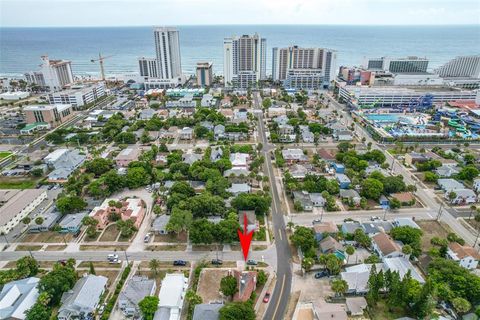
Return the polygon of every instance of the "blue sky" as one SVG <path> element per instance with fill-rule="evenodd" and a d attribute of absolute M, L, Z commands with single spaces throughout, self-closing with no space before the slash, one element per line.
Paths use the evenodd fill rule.
<path fill-rule="evenodd" d="M 362 25 L 409 25 L 480 24 L 480 0 L 0 0 L 0 26 L 24 26 L 31 27 L 54 26 L 137 26 L 160 25 L 204 25 L 227 24 L 339 24 Z"/>

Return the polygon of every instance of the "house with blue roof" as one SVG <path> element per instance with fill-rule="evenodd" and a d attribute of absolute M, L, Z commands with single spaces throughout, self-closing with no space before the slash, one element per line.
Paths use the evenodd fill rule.
<path fill-rule="evenodd" d="M 337 173 L 335 176 L 338 183 L 339 183 L 340 189 L 347 189 L 350 187 L 351 181 L 346 175 L 341 173 Z"/>

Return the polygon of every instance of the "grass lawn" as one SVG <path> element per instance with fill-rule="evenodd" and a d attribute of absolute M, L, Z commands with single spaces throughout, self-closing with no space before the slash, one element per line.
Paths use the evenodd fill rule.
<path fill-rule="evenodd" d="M 415 222 L 421 227 L 423 231 L 423 235 L 421 239 L 421 247 L 424 252 L 428 252 L 433 246 L 430 242 L 433 237 L 438 237 L 442 239 L 446 239 L 448 233 L 452 232 L 448 226 L 435 220 L 423 220 Z"/>
<path fill-rule="evenodd" d="M 104 245 L 106 246 L 98 245 L 80 245 L 80 250 L 83 251 L 123 251 L 127 249 L 128 247 L 129 246 L 121 245 L 112 246 Z"/>
<path fill-rule="evenodd" d="M 154 238 L 154 242 L 187 242 L 188 237 L 186 232 L 183 231 L 178 234 L 172 233 L 165 235 L 155 235 Z"/>
<path fill-rule="evenodd" d="M 43 247 L 40 245 L 17 245 L 17 248 L 16 246 L 15 251 L 29 251 L 27 250 L 34 251 L 38 251 Z"/>
<path fill-rule="evenodd" d="M 220 252 L 223 248 L 223 245 L 220 245 L 210 244 L 208 245 L 192 245 L 192 251 L 214 251 L 219 250 Z"/>
<path fill-rule="evenodd" d="M 253 246 L 252 247 L 253 251 L 258 251 L 265 250 L 267 249 L 267 245 L 255 245 Z"/>
<path fill-rule="evenodd" d="M 5 151 L 1 151 L 3 152 L 0 152 L 0 159 L 6 158 L 7 157 L 13 153 L 11 152 Z"/>
<path fill-rule="evenodd" d="M 108 285 L 111 291 L 113 288 L 113 284 L 119 273 L 119 270 L 95 270 L 96 275 L 99 276 L 104 276 L 108 278 Z"/>
<path fill-rule="evenodd" d="M 120 236 L 118 239 L 119 242 L 128 242 L 133 241 L 134 237 L 135 239 L 136 233 L 136 231 L 132 236 L 128 237 L 125 237 L 121 235 Z"/>
<path fill-rule="evenodd" d="M 46 249 L 44 250 L 47 251 L 61 251 L 65 250 L 67 246 L 65 245 L 48 245 Z"/>
<path fill-rule="evenodd" d="M 112 264 L 106 261 L 92 261 L 94 268 L 114 268 L 116 269 L 121 267 L 121 264 Z M 82 261 L 78 266 L 77 268 L 89 268 L 90 266 L 90 261 Z"/>
<path fill-rule="evenodd" d="M 115 224 L 111 224 L 113 225 L 108 226 L 103 233 L 98 241 L 108 241 L 108 242 L 112 241 L 116 241 L 117 238 L 120 232 Z"/>
<path fill-rule="evenodd" d="M 183 268 L 190 268 L 191 264 L 187 260 L 187 262 L 186 266 L 182 267 L 177 266 L 173 266 L 173 261 L 158 261 L 159 265 L 159 269 L 176 269 L 180 270 Z M 150 269 L 149 265 L 150 261 L 141 261 L 139 265 L 139 270 L 150 270 Z"/>
<path fill-rule="evenodd" d="M 97 240 L 99 237 L 101 233 L 100 231 L 97 231 L 94 237 L 89 237 L 85 232 L 85 235 L 83 239 L 84 242 L 93 242 L 97 241 Z"/>
<path fill-rule="evenodd" d="M 384 300 L 379 300 L 374 308 L 369 309 L 369 313 L 371 317 L 372 320 L 392 320 L 400 318 L 406 316 L 404 310 L 400 308 L 396 308 L 391 311 L 389 309 Z"/>
<path fill-rule="evenodd" d="M 36 186 L 37 180 L 34 180 L 26 178 L 19 178 L 1 177 L 0 180 L 0 189 L 32 189 Z"/>
<path fill-rule="evenodd" d="M 172 245 L 153 245 L 147 246 L 147 250 L 154 251 L 185 251 L 187 247 L 186 245 L 182 244 L 174 244 Z"/>
<path fill-rule="evenodd" d="M 51 231 L 46 231 L 48 232 L 32 233 L 28 233 L 23 237 L 22 242 L 25 243 L 31 242 L 52 243 L 64 243 L 64 239 L 67 243 L 72 240 L 73 236 L 71 233 L 63 234 L 57 232 Z"/>

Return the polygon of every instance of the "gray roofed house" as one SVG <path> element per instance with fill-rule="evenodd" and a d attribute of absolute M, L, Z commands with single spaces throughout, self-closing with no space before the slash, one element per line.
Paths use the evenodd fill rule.
<path fill-rule="evenodd" d="M 343 223 L 341 229 L 343 233 L 348 234 L 352 234 L 358 229 L 363 229 L 361 224 L 358 222 L 350 221 L 348 221 Z"/>
<path fill-rule="evenodd" d="M 236 167 L 225 171 L 224 173 L 224 177 L 228 177 L 227 178 L 232 176 L 237 178 L 243 175 L 246 180 L 251 172 L 248 169 L 240 167 Z"/>
<path fill-rule="evenodd" d="M 202 121 L 198 124 L 201 126 L 205 128 L 210 131 L 214 130 L 214 126 L 212 122 L 208 121 Z"/>
<path fill-rule="evenodd" d="M 240 184 L 233 183 L 231 187 L 227 189 L 226 190 L 226 191 L 231 193 L 235 196 L 236 196 L 243 193 L 249 193 L 251 192 L 251 188 L 248 184 L 244 183 L 240 183 Z"/>
<path fill-rule="evenodd" d="M 201 160 L 202 160 L 203 156 L 201 154 L 191 153 L 187 153 L 182 156 L 183 162 L 188 164 L 191 165 L 195 162 Z"/>
<path fill-rule="evenodd" d="M 140 315 L 140 311 L 138 305 L 141 300 L 147 296 L 154 296 L 156 289 L 156 284 L 155 280 L 150 279 L 145 276 L 134 276 L 128 280 L 124 288 L 120 294 L 118 298 L 118 306 L 122 311 L 125 316 L 136 316 Z"/>
<path fill-rule="evenodd" d="M 437 183 L 441 188 L 443 190 L 446 192 L 448 192 L 459 189 L 463 189 L 465 188 L 464 185 L 456 180 L 452 179 L 438 179 Z"/>
<path fill-rule="evenodd" d="M 324 197 L 323 197 L 321 193 L 310 193 L 310 199 L 314 207 L 322 207 L 324 206 L 326 201 Z"/>
<path fill-rule="evenodd" d="M 78 280 L 72 289 L 63 294 L 61 300 L 62 304 L 57 315 L 59 320 L 81 319 L 86 319 L 88 315 L 94 312 L 98 305 L 101 296 L 104 292 L 109 278 L 102 276 L 88 275 Z"/>
<path fill-rule="evenodd" d="M 60 219 L 62 216 L 59 211 L 57 211 L 55 207 L 52 206 L 45 212 L 40 216 L 44 219 L 42 224 L 39 225 L 35 222 L 29 226 L 28 232 L 32 233 L 43 232 L 50 230 Z"/>
<path fill-rule="evenodd" d="M 334 134 L 333 134 L 336 139 L 336 140 L 341 141 L 349 141 L 353 140 L 352 134 L 351 131 L 347 130 L 341 130 L 334 132 Z"/>
<path fill-rule="evenodd" d="M 308 158 L 301 149 L 286 149 L 282 150 L 282 155 L 285 161 L 292 163 L 293 162 L 304 162 L 308 161 Z"/>
<path fill-rule="evenodd" d="M 274 122 L 278 124 L 279 125 L 283 125 L 288 123 L 289 119 L 286 115 L 282 115 L 275 117 L 271 120 Z"/>
<path fill-rule="evenodd" d="M 442 166 L 437 168 L 434 170 L 436 174 L 440 177 L 444 178 L 448 178 L 452 176 L 453 175 L 458 174 L 459 172 L 458 168 L 454 166 L 442 165 Z"/>
<path fill-rule="evenodd" d="M 298 179 L 304 179 L 305 177 L 309 172 L 309 171 L 304 165 L 298 164 L 294 164 L 289 170 L 289 171 L 293 178 Z"/>
<path fill-rule="evenodd" d="M 294 190 L 293 195 L 294 202 L 296 202 L 300 203 L 304 211 L 312 211 L 313 209 L 313 205 L 312 201 L 308 192 L 304 191 L 295 191 Z"/>
<path fill-rule="evenodd" d="M 80 154 L 79 150 L 73 149 L 75 150 L 68 150 L 61 155 L 53 164 L 54 169 L 48 176 L 48 182 L 61 182 L 67 180 L 74 170 L 82 164 L 86 159 L 86 155 Z"/>
<path fill-rule="evenodd" d="M 369 222 L 367 223 L 362 223 L 362 228 L 367 235 L 370 234 L 376 234 L 380 232 L 380 229 L 374 224 Z"/>
<path fill-rule="evenodd" d="M 216 140 L 223 139 L 225 136 L 225 126 L 220 124 L 214 127 L 214 136 Z"/>
<path fill-rule="evenodd" d="M 189 140 L 193 139 L 193 129 L 189 127 L 183 127 L 180 132 L 179 137 L 182 140 Z"/>
<path fill-rule="evenodd" d="M 355 205 L 360 205 L 361 198 L 357 191 L 352 189 L 340 189 L 340 198 L 344 199 L 348 199 L 352 200 Z"/>
<path fill-rule="evenodd" d="M 349 315 L 356 316 L 363 316 L 364 312 L 364 310 L 367 306 L 367 302 L 365 298 L 363 297 L 347 297 L 346 300 L 347 312 L 351 314 Z"/>
<path fill-rule="evenodd" d="M 75 233 L 79 231 L 82 225 L 82 220 L 85 216 L 89 214 L 90 213 L 86 211 L 74 214 L 69 214 L 65 215 L 61 221 L 60 220 L 59 224 L 61 228 L 61 232 L 66 233 Z"/>
<path fill-rule="evenodd" d="M 159 307 L 155 313 L 154 320 L 179 320 L 181 315 L 186 291 L 188 287 L 188 280 L 183 273 L 174 273 L 172 274 L 167 274 L 163 280 L 159 294 Z"/>
<path fill-rule="evenodd" d="M 26 317 L 25 312 L 31 308 L 35 303 L 39 295 L 37 285 L 40 279 L 35 277 L 32 277 L 6 283 L 3 287 L 0 293 L 0 319 L 25 319 Z"/>
<path fill-rule="evenodd" d="M 403 218 L 399 217 L 401 218 L 395 218 L 393 222 L 393 225 L 397 227 L 404 226 L 408 226 L 417 229 L 421 229 L 420 226 L 417 225 L 413 219 L 408 217 Z"/>
<path fill-rule="evenodd" d="M 220 147 L 214 147 L 211 149 L 210 160 L 213 162 L 215 162 L 221 159 L 223 155 L 223 149 Z"/>
<path fill-rule="evenodd" d="M 168 232 L 166 228 L 167 225 L 170 219 L 170 217 L 171 216 L 163 214 L 165 215 L 160 215 L 156 217 L 152 224 L 152 230 L 157 234 L 167 234 Z"/>
<path fill-rule="evenodd" d="M 144 109 L 140 111 L 139 118 L 142 120 L 147 120 L 151 119 L 155 115 L 156 111 L 150 108 L 146 109 Z"/>
<path fill-rule="evenodd" d="M 195 307 L 193 316 L 193 320 L 218 320 L 219 318 L 219 310 L 225 305 L 221 304 L 197 304 Z"/>
<path fill-rule="evenodd" d="M 343 245 L 338 242 L 337 240 L 330 236 L 327 236 L 327 237 L 320 241 L 319 246 L 322 253 L 334 253 L 337 251 L 344 251 L 344 249 Z"/>

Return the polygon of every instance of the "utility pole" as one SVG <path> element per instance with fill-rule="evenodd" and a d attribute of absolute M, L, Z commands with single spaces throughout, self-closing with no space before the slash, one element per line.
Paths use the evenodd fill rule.
<path fill-rule="evenodd" d="M 128 266 L 129 262 L 127 252 L 128 251 L 124 250 L 125 258 Z"/>
<path fill-rule="evenodd" d="M 324 211 L 324 207 L 321 207 L 321 211 L 320 222 L 322 222 L 323 218 Z"/>
<path fill-rule="evenodd" d="M 473 247 L 474 249 L 476 245 L 480 236 L 480 229 L 477 234 L 477 236 L 473 245 Z"/>
<path fill-rule="evenodd" d="M 439 221 L 442 214 L 443 205 L 443 201 L 440 205 L 440 208 L 439 208 L 436 220 Z"/>

